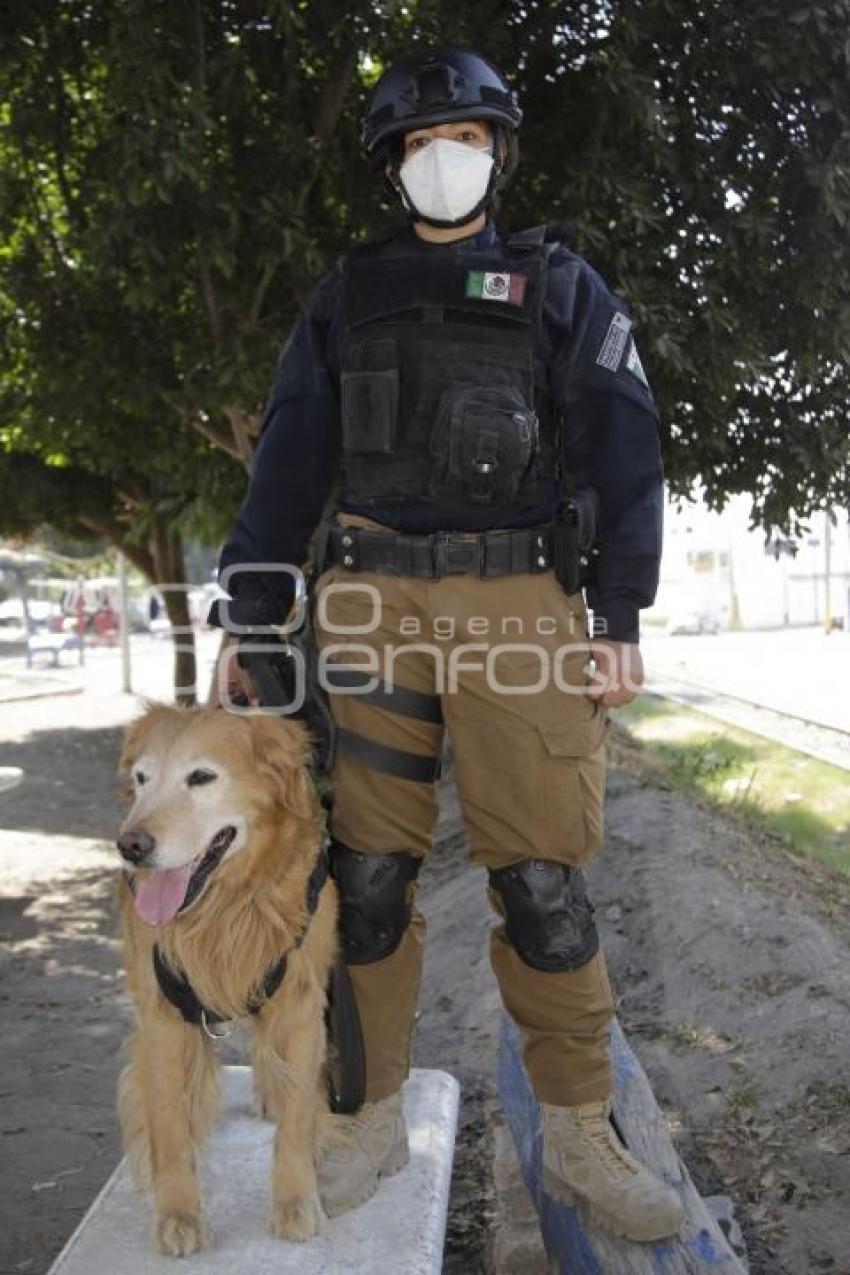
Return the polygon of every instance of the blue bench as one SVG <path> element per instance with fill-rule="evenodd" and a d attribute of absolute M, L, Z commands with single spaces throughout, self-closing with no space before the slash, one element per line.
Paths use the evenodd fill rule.
<path fill-rule="evenodd" d="M 67 632 L 65 633 L 43 633 L 30 636 L 27 641 L 26 654 L 27 667 L 31 667 L 34 654 L 47 653 L 52 667 L 58 667 L 60 663 L 60 655 L 66 651 L 80 651 L 80 638 L 78 634 Z"/>

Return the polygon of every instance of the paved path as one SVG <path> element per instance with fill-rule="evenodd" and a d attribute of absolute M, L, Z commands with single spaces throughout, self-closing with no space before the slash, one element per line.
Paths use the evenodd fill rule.
<path fill-rule="evenodd" d="M 816 725 L 715 692 L 701 685 L 683 682 L 655 673 L 650 665 L 647 686 L 649 693 L 668 699 L 725 723 L 736 726 L 846 770 L 850 771 L 850 734 Z"/>
<path fill-rule="evenodd" d="M 783 630 L 734 632 L 715 635 L 666 637 L 647 634 L 641 642 L 645 660 L 655 675 L 697 685 L 729 697 L 736 697 L 780 713 L 793 715 L 837 731 L 850 732 L 850 634 L 836 631 L 827 636 L 819 627 Z"/>
<path fill-rule="evenodd" d="M 647 670 L 647 689 L 652 693 L 850 771 L 850 637 L 838 632 L 827 636 L 819 628 L 762 633 L 749 632 L 697 637 L 650 637 L 642 641 Z"/>
<path fill-rule="evenodd" d="M 82 713 L 79 706 L 69 710 L 78 717 L 88 714 L 88 702 L 121 694 L 122 676 L 120 647 L 93 646 L 86 649 L 84 666 L 75 659 L 65 661 L 58 669 L 35 667 L 28 669 L 23 655 L 0 654 L 0 710 L 18 701 L 31 701 L 45 697 L 85 694 L 87 707 Z M 134 696 L 168 699 L 174 698 L 171 683 L 173 657 L 171 639 L 164 635 L 134 635 L 131 640 L 131 679 Z M 198 685 L 204 697 L 207 693 L 213 664 L 222 637 L 218 631 L 196 632 L 196 647 L 198 659 Z"/>

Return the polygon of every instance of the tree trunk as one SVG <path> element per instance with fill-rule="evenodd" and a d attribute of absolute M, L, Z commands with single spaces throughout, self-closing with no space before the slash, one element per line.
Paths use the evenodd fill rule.
<path fill-rule="evenodd" d="M 30 633 L 29 592 L 29 584 L 25 569 L 21 569 L 19 574 L 20 588 L 20 597 L 22 605 L 23 620 L 25 633 L 25 641 L 29 643 Z"/>
<path fill-rule="evenodd" d="M 195 704 L 197 669 L 195 635 L 190 615 L 182 540 L 180 534 L 170 527 L 167 519 L 156 515 L 152 530 L 152 548 L 155 567 L 155 582 L 162 587 L 167 614 L 172 627 L 174 648 L 174 677 L 175 699 L 180 703 Z"/>

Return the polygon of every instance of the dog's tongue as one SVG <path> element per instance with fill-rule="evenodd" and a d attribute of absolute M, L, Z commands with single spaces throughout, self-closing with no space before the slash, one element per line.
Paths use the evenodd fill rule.
<path fill-rule="evenodd" d="M 195 863 L 191 862 L 178 868 L 153 871 L 142 881 L 137 881 L 134 903 L 137 912 L 142 919 L 149 924 L 157 926 L 165 924 L 175 916 L 184 900 Z"/>

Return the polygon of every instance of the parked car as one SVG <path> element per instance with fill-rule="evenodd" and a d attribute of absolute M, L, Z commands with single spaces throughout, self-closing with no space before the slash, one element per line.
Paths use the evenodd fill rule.
<path fill-rule="evenodd" d="M 721 619 L 719 613 L 709 605 L 689 605 L 676 610 L 668 619 L 665 632 L 669 635 L 685 635 L 716 634 L 720 632 L 721 626 Z"/>

